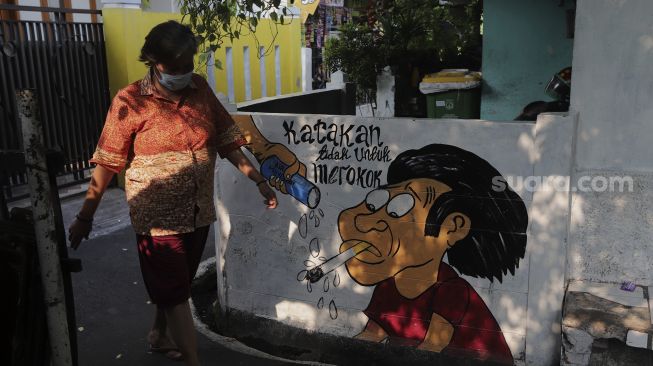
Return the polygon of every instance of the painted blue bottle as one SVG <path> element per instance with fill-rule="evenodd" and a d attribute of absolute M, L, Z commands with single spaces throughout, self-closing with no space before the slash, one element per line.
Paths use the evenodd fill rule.
<path fill-rule="evenodd" d="M 272 156 L 262 161 L 260 168 L 261 174 L 268 180 L 273 176 L 284 181 L 286 189 L 290 195 L 305 205 L 312 209 L 318 206 L 320 199 L 320 192 L 318 188 L 304 177 L 298 174 L 294 174 L 289 181 L 284 176 L 284 172 L 289 167 L 276 156 Z"/>

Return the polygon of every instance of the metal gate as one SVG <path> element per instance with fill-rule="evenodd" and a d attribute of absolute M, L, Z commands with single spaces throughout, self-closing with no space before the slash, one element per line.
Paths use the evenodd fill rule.
<path fill-rule="evenodd" d="M 26 183 L 22 151 L 22 141 L 15 99 L 15 90 L 27 88 L 35 88 L 40 96 L 40 108 L 45 131 L 45 143 L 48 148 L 63 152 L 65 168 L 64 174 L 72 177 L 72 181 L 85 180 L 84 172 L 90 167 L 88 162 L 97 143 L 109 105 L 109 89 L 103 29 L 101 23 L 71 23 L 61 17 L 60 21 L 48 22 L 0 20 L 0 183 L 11 200 L 13 189 Z"/>

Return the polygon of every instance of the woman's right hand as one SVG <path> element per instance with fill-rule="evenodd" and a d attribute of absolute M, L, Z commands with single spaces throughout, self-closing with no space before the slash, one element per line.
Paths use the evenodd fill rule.
<path fill-rule="evenodd" d="M 68 238 L 70 242 L 72 248 L 76 250 L 79 246 L 83 238 L 88 240 L 90 233 L 92 229 L 92 221 L 83 221 L 76 218 L 70 226 L 68 230 L 69 234 Z"/>

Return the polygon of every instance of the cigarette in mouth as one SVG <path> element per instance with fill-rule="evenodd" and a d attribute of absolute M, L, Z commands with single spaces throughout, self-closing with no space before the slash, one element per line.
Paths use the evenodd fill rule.
<path fill-rule="evenodd" d="M 371 247 L 371 244 L 362 241 L 349 249 L 335 256 L 318 266 L 308 271 L 306 278 L 312 283 L 319 281 L 324 276 L 344 264 L 349 260 Z"/>

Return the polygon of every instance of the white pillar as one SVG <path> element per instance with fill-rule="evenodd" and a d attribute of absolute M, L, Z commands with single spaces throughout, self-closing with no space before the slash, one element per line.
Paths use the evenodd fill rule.
<path fill-rule="evenodd" d="M 302 78 L 302 91 L 306 92 L 312 90 L 312 48 L 301 48 L 301 56 Z"/>
<path fill-rule="evenodd" d="M 377 76 L 377 92 L 376 97 L 377 109 L 375 115 L 377 117 L 394 117 L 395 107 L 395 79 L 391 72 L 389 67 L 385 67 L 381 74 Z"/>
<path fill-rule="evenodd" d="M 345 88 L 344 73 L 340 70 L 333 72 L 330 77 L 330 81 L 326 83 L 326 89 L 341 89 Z"/>
<path fill-rule="evenodd" d="M 16 92 L 16 100 L 22 129 L 27 174 L 34 220 L 34 225 L 41 276 L 46 314 L 52 366 L 72 366 L 72 358 L 62 269 L 58 250 L 57 235 L 55 235 L 55 221 L 50 189 L 48 172 L 46 164 L 46 151 L 43 135 L 43 127 L 38 108 L 38 96 L 33 90 L 25 89 Z"/>

